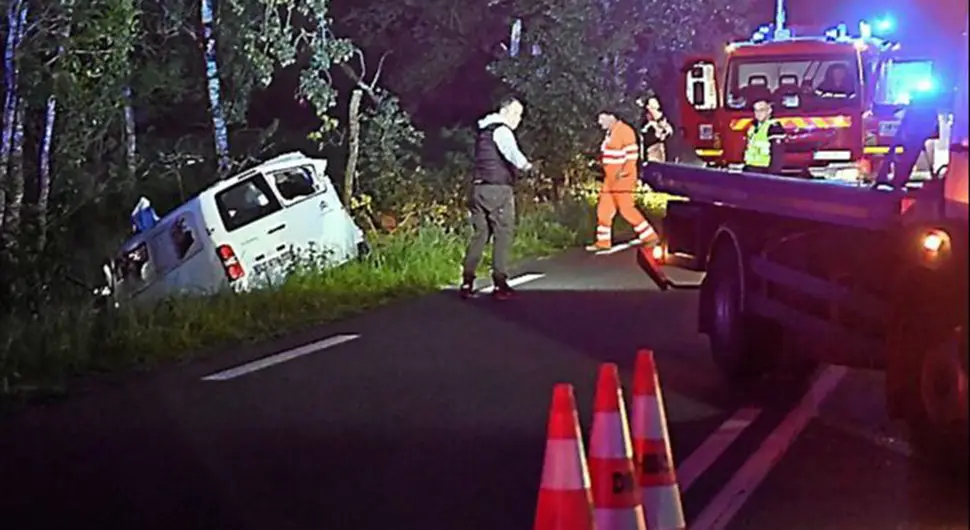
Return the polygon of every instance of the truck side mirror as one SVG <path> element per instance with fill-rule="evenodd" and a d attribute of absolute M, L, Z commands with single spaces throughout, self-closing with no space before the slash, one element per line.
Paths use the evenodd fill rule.
<path fill-rule="evenodd" d="M 716 71 L 714 64 L 705 62 L 697 62 L 686 71 L 686 98 L 692 107 L 697 110 L 715 110 L 717 106 Z"/>

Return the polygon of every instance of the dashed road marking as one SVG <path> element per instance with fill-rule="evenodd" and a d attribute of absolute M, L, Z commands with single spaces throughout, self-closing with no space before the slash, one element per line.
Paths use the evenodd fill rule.
<path fill-rule="evenodd" d="M 640 245 L 640 241 L 635 239 L 627 242 L 618 244 L 606 250 L 597 251 L 593 254 L 597 256 L 602 256 L 609 255 L 629 249 L 634 247 Z"/>
<path fill-rule="evenodd" d="M 815 417 L 823 400 L 834 390 L 847 372 L 846 367 L 829 367 L 824 370 L 800 402 L 784 419 L 739 469 L 724 488 L 715 496 L 691 526 L 691 530 L 721 530 L 727 527 L 732 519 L 805 428 L 811 419 Z"/>
<path fill-rule="evenodd" d="M 530 273 L 508 279 L 508 284 L 513 287 L 543 278 L 547 275 L 540 273 Z M 441 291 L 454 291 L 458 290 L 458 285 L 449 284 L 440 286 Z M 489 285 L 475 292 L 478 293 L 482 293 L 486 294 L 491 293 L 494 289 L 494 285 Z"/>
<path fill-rule="evenodd" d="M 546 274 L 536 273 L 529 273 L 520 276 L 514 277 L 508 280 L 509 286 L 514 287 L 530 282 L 543 278 Z M 479 290 L 480 293 L 487 294 L 491 293 L 494 289 L 494 285 L 493 284 Z"/>
<path fill-rule="evenodd" d="M 726 450 L 757 418 L 762 410 L 758 408 L 742 408 L 728 419 L 680 464 L 677 470 L 677 478 L 681 491 L 685 492 Z"/>
<path fill-rule="evenodd" d="M 340 334 L 312 343 L 285 351 L 203 377 L 202 381 L 224 381 L 229 380 L 288 361 L 360 338 L 360 334 Z"/>

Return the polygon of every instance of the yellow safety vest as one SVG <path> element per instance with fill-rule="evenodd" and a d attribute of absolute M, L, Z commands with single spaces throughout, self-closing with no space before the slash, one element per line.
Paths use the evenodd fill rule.
<path fill-rule="evenodd" d="M 747 137 L 747 142 L 744 157 L 745 164 L 749 166 L 766 168 L 771 165 L 771 143 L 769 137 L 769 130 L 774 121 L 768 120 L 755 127 L 748 128 Z"/>

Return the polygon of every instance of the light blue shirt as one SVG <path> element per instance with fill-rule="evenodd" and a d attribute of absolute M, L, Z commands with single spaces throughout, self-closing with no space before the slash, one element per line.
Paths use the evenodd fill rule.
<path fill-rule="evenodd" d="M 498 123 L 502 125 L 493 131 L 493 139 L 499 151 L 507 161 L 520 170 L 527 171 L 533 166 L 520 150 L 513 132 L 504 122 L 501 116 L 497 114 L 490 114 L 478 122 L 479 127 L 482 128 Z"/>

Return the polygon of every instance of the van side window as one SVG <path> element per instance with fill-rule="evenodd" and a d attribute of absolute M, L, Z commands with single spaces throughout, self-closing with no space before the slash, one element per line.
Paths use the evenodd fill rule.
<path fill-rule="evenodd" d="M 148 247 L 144 241 L 132 249 L 123 252 L 115 259 L 115 277 L 118 282 L 123 282 L 128 283 L 136 288 L 148 283 L 152 280 L 153 274 L 153 268 L 151 262 Z"/>
<path fill-rule="evenodd" d="M 231 232 L 278 211 L 283 208 L 262 175 L 255 175 L 216 194 L 215 201 L 222 221 L 227 231 Z"/>
<path fill-rule="evenodd" d="M 197 242 L 190 212 L 177 217 L 174 221 L 168 222 L 155 233 L 151 240 L 150 248 L 157 274 L 163 275 L 180 266 L 182 262 L 194 255 L 201 247 Z"/>
<path fill-rule="evenodd" d="M 195 247 L 196 239 L 194 228 L 188 213 L 178 218 L 172 225 L 169 231 L 169 235 L 175 248 L 175 255 L 179 261 L 184 260 Z"/>
<path fill-rule="evenodd" d="M 308 167 L 295 167 L 271 174 L 275 184 L 281 196 L 287 201 L 292 201 L 316 193 L 316 188 L 312 172 Z"/>

